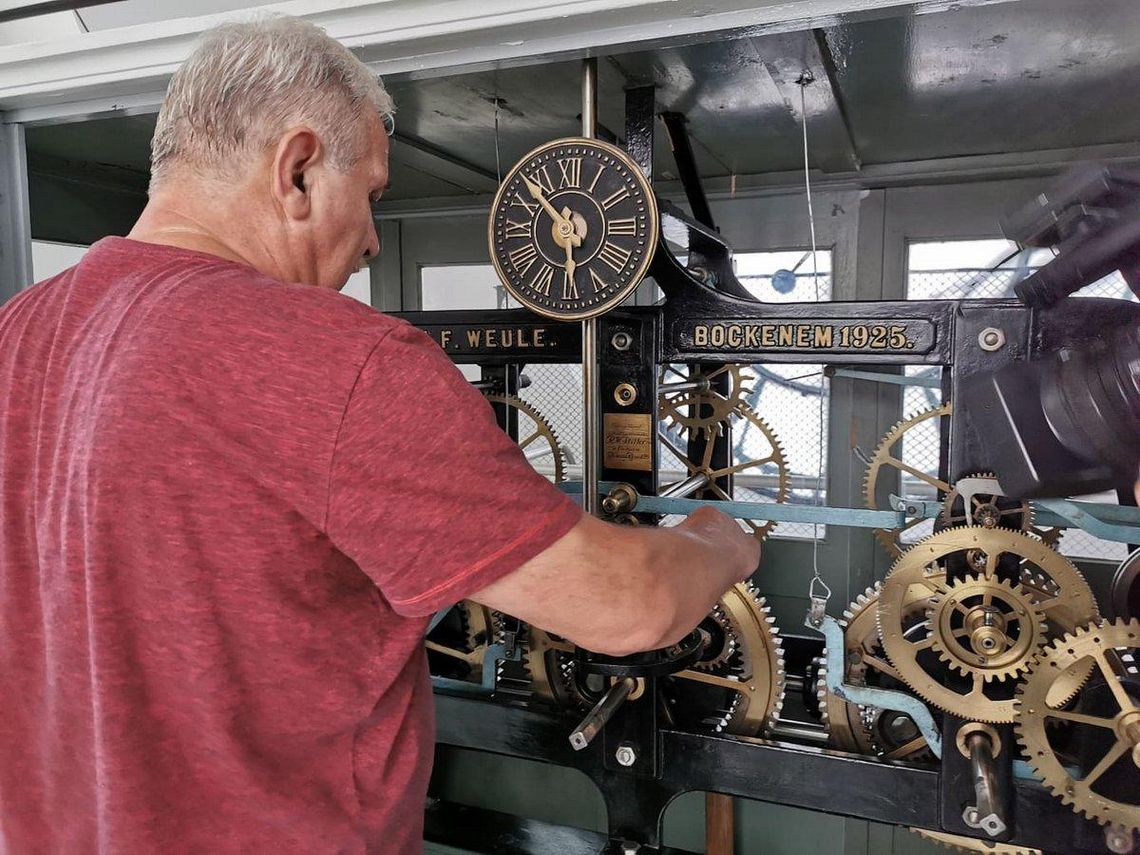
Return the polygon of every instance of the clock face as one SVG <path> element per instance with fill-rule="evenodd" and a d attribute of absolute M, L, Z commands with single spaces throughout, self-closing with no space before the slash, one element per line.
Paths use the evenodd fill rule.
<path fill-rule="evenodd" d="M 504 179 L 495 198 L 489 225 L 490 252 L 497 274 L 510 293 L 525 306 L 542 315 L 565 320 L 585 319 L 602 314 L 626 299 L 644 277 L 656 247 L 658 228 L 656 201 L 648 182 L 634 161 L 617 146 L 585 138 L 567 138 L 548 143 L 527 154 Z"/>

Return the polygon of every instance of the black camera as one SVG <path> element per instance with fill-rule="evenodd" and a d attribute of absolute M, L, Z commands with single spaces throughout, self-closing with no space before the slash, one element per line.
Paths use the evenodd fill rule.
<path fill-rule="evenodd" d="M 963 384 L 967 417 L 990 448 L 999 482 L 1007 495 L 1023 498 L 1059 497 L 1088 494 L 1131 486 L 1140 473 L 1140 328 L 1126 328 L 1083 349 L 1062 350 L 1043 361 L 1014 363 L 994 373 L 974 375 Z"/>
<path fill-rule="evenodd" d="M 1140 329 L 1127 322 L 1091 332 L 1090 344 L 1060 349 L 1035 361 L 1013 363 L 993 373 L 976 375 L 965 380 L 957 403 L 986 446 L 1005 494 L 1022 498 L 1064 497 L 1132 486 L 1140 470 Z M 1053 260 L 1015 287 L 1020 300 L 1042 311 L 1064 312 L 1063 299 L 1119 269 L 1135 294 L 1140 283 L 1140 173 L 1099 167 L 1082 167 L 1002 221 L 1006 236 L 1025 247 L 1053 247 L 1057 254 Z"/>

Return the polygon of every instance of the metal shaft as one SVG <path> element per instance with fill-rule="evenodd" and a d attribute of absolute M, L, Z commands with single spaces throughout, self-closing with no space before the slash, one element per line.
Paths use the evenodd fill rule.
<path fill-rule="evenodd" d="M 583 483 L 585 512 L 595 516 L 599 514 L 599 439 L 600 435 L 598 414 L 599 392 L 599 381 L 597 367 L 597 322 L 596 317 L 583 321 L 582 334 L 583 345 L 582 360 L 584 403 Z M 597 102 L 597 61 L 593 57 L 583 61 L 582 86 L 582 137 L 594 139 L 596 132 Z"/>
<path fill-rule="evenodd" d="M 660 491 L 659 497 L 666 498 L 683 498 L 689 496 L 708 485 L 711 479 L 707 473 L 698 473 L 683 481 L 675 484 L 670 487 Z"/>
<path fill-rule="evenodd" d="M 573 748 L 580 751 L 588 746 L 638 684 L 633 677 L 624 677 L 613 685 L 604 695 L 570 735 L 570 742 Z"/>
<path fill-rule="evenodd" d="M 706 376 L 699 379 L 690 381 L 681 381 L 663 384 L 659 385 L 659 394 L 671 394 L 691 391 L 708 392 L 710 387 L 710 383 Z"/>
<path fill-rule="evenodd" d="M 998 809 L 996 774 L 994 767 L 993 747 L 989 738 L 984 733 L 973 733 L 967 738 L 966 743 L 970 756 L 971 771 L 975 790 L 975 805 L 967 807 L 963 818 L 967 825 L 983 830 L 992 837 L 996 837 L 1005 831 L 1007 826 Z"/>

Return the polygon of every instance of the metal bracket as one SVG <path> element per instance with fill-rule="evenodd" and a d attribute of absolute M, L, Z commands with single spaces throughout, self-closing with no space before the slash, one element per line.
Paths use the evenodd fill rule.
<path fill-rule="evenodd" d="M 809 611 L 804 625 L 824 634 L 827 670 L 826 683 L 829 691 L 851 703 L 901 712 L 910 717 L 924 737 L 931 752 L 940 759 L 942 755 L 942 735 L 926 705 L 913 696 L 901 692 L 869 687 L 845 684 L 844 639 L 843 628 L 835 618 L 825 615 L 817 622 L 813 622 L 813 614 Z"/>

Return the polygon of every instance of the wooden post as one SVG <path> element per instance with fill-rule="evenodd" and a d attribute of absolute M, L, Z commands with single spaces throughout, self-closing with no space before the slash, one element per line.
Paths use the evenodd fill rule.
<path fill-rule="evenodd" d="M 706 794 L 706 855 L 734 855 L 734 797 L 711 792 Z"/>

